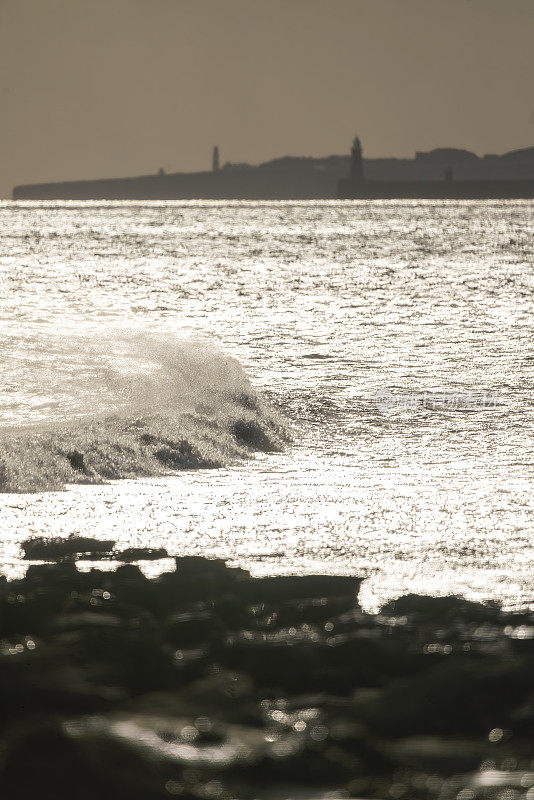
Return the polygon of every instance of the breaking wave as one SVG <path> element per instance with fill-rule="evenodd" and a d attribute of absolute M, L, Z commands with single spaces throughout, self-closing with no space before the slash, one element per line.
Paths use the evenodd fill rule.
<path fill-rule="evenodd" d="M 203 345 L 165 336 L 134 334 L 116 335 L 98 338 L 79 336 L 40 366 L 39 397 L 27 391 L 24 402 L 25 412 L 5 417 L 0 438 L 0 492 L 31 492 L 60 489 L 71 483 L 100 483 L 106 480 L 164 475 L 172 471 L 219 467 L 241 458 L 249 457 L 256 451 L 278 451 L 288 437 L 283 417 L 254 390 L 237 361 Z"/>

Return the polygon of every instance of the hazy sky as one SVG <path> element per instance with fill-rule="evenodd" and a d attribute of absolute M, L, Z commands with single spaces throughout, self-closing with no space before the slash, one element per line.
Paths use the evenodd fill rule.
<path fill-rule="evenodd" d="M 467 147 L 483 154 L 534 145 L 534 0 L 0 0 L 0 196 L 8 196 L 14 183 L 152 173 L 162 166 L 168 171 L 210 168 L 212 146 L 218 143 L 224 160 L 256 162 L 285 154 L 322 155 L 346 152 L 356 131 L 362 139 L 366 156 L 412 155 L 415 150 L 443 146 Z"/>

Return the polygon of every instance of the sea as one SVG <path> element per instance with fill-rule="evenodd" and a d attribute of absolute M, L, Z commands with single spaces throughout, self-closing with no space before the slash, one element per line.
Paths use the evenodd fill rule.
<path fill-rule="evenodd" d="M 84 535 L 116 540 L 118 547 L 165 547 L 170 556 L 195 554 L 223 558 L 258 575 L 323 573 L 365 575 L 359 601 L 369 611 L 402 594 L 461 595 L 474 600 L 496 600 L 508 608 L 534 607 L 534 203 L 530 201 L 395 201 L 211 202 L 0 202 L 0 573 L 12 578 L 25 572 L 21 545 L 27 538 Z M 140 562 L 149 575 L 168 569 L 172 561 Z"/>

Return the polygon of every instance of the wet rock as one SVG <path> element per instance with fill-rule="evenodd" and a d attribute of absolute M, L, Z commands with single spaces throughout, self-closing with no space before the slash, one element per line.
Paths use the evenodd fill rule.
<path fill-rule="evenodd" d="M 0 636 L 16 633 L 36 634 L 46 625 L 51 616 L 57 613 L 65 605 L 73 588 L 79 585 L 80 576 L 72 562 L 53 565 L 34 565 L 28 568 L 26 579 L 6 584 L 0 596 Z"/>
<path fill-rule="evenodd" d="M 25 560 L 37 560 L 50 561 L 84 555 L 99 555 L 109 553 L 115 545 L 115 541 L 109 540 L 100 540 L 90 537 L 70 536 L 66 538 L 54 538 L 36 537 L 21 543 Z"/>
<path fill-rule="evenodd" d="M 87 717 L 70 721 L 65 724 L 66 732 L 75 739 L 90 741 L 93 747 L 100 747 L 104 750 L 116 743 L 153 761 L 193 768 L 202 767 L 205 772 L 224 771 L 237 765 L 253 763 L 262 758 L 268 747 L 262 729 L 211 721 L 208 716 L 188 717 L 120 712 L 118 713 Z"/>
<path fill-rule="evenodd" d="M 460 597 L 454 596 L 435 597 L 409 594 L 401 597 L 384 605 L 381 610 L 381 614 L 401 616 L 405 615 L 414 617 L 419 622 L 428 622 L 438 624 L 445 624 L 452 620 L 461 618 L 478 622 L 499 620 L 501 613 L 500 605 L 493 603 L 484 604 L 466 600 Z"/>
<path fill-rule="evenodd" d="M 205 642 L 212 644 L 218 641 L 224 636 L 225 632 L 222 622 L 210 610 L 200 610 L 171 615 L 165 622 L 165 641 L 182 648 L 201 644 Z"/>
<path fill-rule="evenodd" d="M 74 796 L 80 800 L 92 800 L 96 797 L 109 800 L 113 797 L 114 791 L 106 770 L 99 773 L 88 768 L 87 762 L 82 756 L 75 742 L 70 739 L 57 723 L 50 721 L 40 725 L 28 725 L 14 737 L 4 755 L 4 766 L 1 773 L 1 782 L 3 793 L 7 797 L 16 797 L 25 798 L 38 797 L 42 800 L 55 800 Z"/>
<path fill-rule="evenodd" d="M 116 559 L 127 562 L 146 560 L 156 560 L 168 558 L 168 554 L 165 548 L 155 548 L 135 547 L 131 547 L 113 554 Z"/>
<path fill-rule="evenodd" d="M 363 720 L 378 734 L 393 737 L 421 734 L 435 735 L 480 736 L 493 728 L 511 726 L 511 712 L 527 694 L 531 678 L 530 666 L 519 662 L 483 663 L 478 660 L 459 657 L 441 663 L 423 672 L 405 679 L 392 682 L 377 699 L 371 698 L 370 702 L 362 702 L 359 712 Z"/>
<path fill-rule="evenodd" d="M 102 628 L 120 628 L 121 622 L 120 617 L 109 614 L 85 612 L 86 613 L 68 614 L 63 614 L 52 619 L 47 627 L 51 633 L 73 630 L 86 630 Z"/>
<path fill-rule="evenodd" d="M 241 595 L 241 582 L 248 579 L 248 573 L 242 570 L 229 568 L 223 559 L 205 559 L 193 556 L 176 558 L 176 571 L 169 573 L 165 573 L 157 579 L 157 584 L 160 600 L 165 601 L 170 611 L 173 603 L 176 610 L 176 604 L 194 601 L 219 600 L 226 595 L 230 597 Z"/>
<path fill-rule="evenodd" d="M 75 563 L 71 562 L 61 562 L 51 564 L 33 565 L 29 566 L 26 572 L 26 576 L 25 581 L 13 582 L 17 585 L 23 585 L 23 583 L 29 583 L 31 584 L 40 583 L 47 588 L 53 588 L 60 584 L 64 586 L 77 585 L 79 574 Z"/>
<path fill-rule="evenodd" d="M 511 714 L 511 725 L 514 731 L 519 735 L 534 740 L 534 693 L 529 693 L 526 697 L 522 698 L 518 706 L 512 709 Z M 531 666 L 534 675 L 534 663 Z"/>
<path fill-rule="evenodd" d="M 250 602 L 280 602 L 280 601 L 346 597 L 352 607 L 356 605 L 359 588 L 363 580 L 359 578 L 340 576 L 306 575 L 304 576 L 281 576 L 258 578 L 253 578 L 243 583 L 239 593 Z"/>
<path fill-rule="evenodd" d="M 150 581 L 135 564 L 123 564 L 114 572 L 77 570 L 74 561 L 29 566 L 25 579 L 0 582 L 0 786 L 6 797 L 78 798 L 92 797 L 149 800 L 175 795 L 196 800 L 328 796 L 440 800 L 464 798 L 499 798 L 498 780 L 486 785 L 474 778 L 492 770 L 526 779 L 532 767 L 534 642 L 532 614 L 504 614 L 500 609 L 453 598 L 400 598 L 377 615 L 364 614 L 356 603 L 360 579 L 331 576 L 253 578 L 244 570 L 229 568 L 224 561 L 189 557 L 176 559 L 176 570 Z M 515 784 L 508 782 L 521 800 L 531 786 Z"/>
<path fill-rule="evenodd" d="M 251 678 L 242 672 L 227 670 L 213 664 L 204 676 L 197 679 L 171 694 L 151 696 L 137 699 L 132 707 L 147 712 L 159 708 L 178 715 L 194 715 L 201 712 L 213 719 L 219 719 L 257 726 L 261 717 L 258 705 L 258 697 L 256 688 Z"/>
<path fill-rule="evenodd" d="M 176 573 L 179 578 L 196 579 L 200 579 L 208 577 L 219 577 L 227 574 L 228 568 L 224 559 L 217 558 L 207 559 L 200 556 L 182 556 L 175 558 Z"/>
<path fill-rule="evenodd" d="M 447 738 L 435 736 L 420 736 L 407 738 L 385 743 L 382 748 L 392 760 L 407 767 L 423 772 L 450 775 L 476 770 L 481 763 L 496 756 L 495 747 L 486 740 L 475 741 L 468 739 Z"/>
<path fill-rule="evenodd" d="M 159 615 L 159 605 L 157 597 L 157 589 L 153 582 L 149 581 L 137 565 L 125 564 L 118 567 L 115 571 L 110 573 L 100 584 L 101 588 L 108 590 L 119 601 L 132 608 L 137 609 L 140 615 L 144 610 Z"/>

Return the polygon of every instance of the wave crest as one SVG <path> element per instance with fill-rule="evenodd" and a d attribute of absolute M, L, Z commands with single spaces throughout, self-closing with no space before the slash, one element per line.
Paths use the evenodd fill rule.
<path fill-rule="evenodd" d="M 99 483 L 105 480 L 163 475 L 172 471 L 220 467 L 238 458 L 249 457 L 256 451 L 277 451 L 287 438 L 287 429 L 279 413 L 254 391 L 237 361 L 211 348 L 174 339 L 142 336 L 136 334 L 101 343 L 96 350 L 93 342 L 79 364 L 80 382 L 72 374 L 70 384 L 78 389 L 71 394 L 70 416 L 51 415 L 37 424 L 4 428 L 0 441 L 0 492 L 23 492 L 59 489 L 70 483 Z M 88 411 L 87 402 L 92 403 L 97 410 Z"/>

